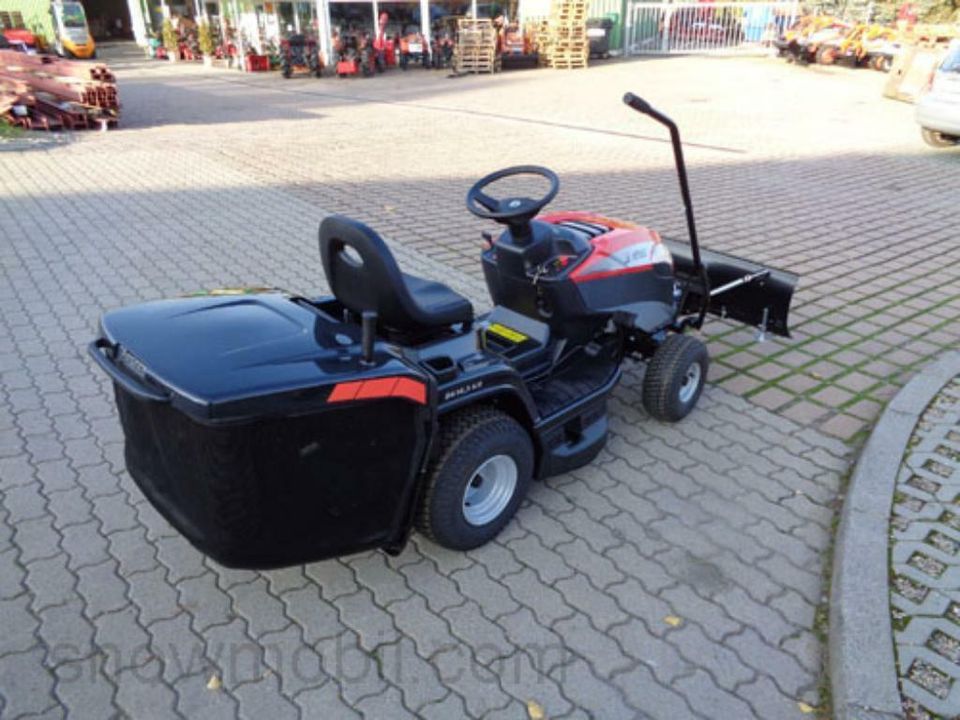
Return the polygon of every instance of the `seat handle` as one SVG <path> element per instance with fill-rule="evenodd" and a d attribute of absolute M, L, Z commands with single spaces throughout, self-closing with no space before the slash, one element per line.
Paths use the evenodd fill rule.
<path fill-rule="evenodd" d="M 378 316 L 376 312 L 370 311 L 363 311 L 361 323 L 362 332 L 361 337 L 361 347 L 362 349 L 361 362 L 366 365 L 374 365 L 374 347 L 376 328 Z"/>

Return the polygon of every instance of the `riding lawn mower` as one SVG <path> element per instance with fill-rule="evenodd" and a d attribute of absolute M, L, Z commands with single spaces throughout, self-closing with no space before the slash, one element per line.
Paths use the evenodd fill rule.
<path fill-rule="evenodd" d="M 284 78 L 290 78 L 296 73 L 306 73 L 321 78 L 323 68 L 316 41 L 301 34 L 295 34 L 282 40 L 280 49 L 281 73 Z"/>
<path fill-rule="evenodd" d="M 375 548 L 400 553 L 414 527 L 444 547 L 465 550 L 487 543 L 510 521 L 534 479 L 542 480 L 590 463 L 603 447 L 608 433 L 607 398 L 620 380 L 624 360 L 645 362 L 641 402 L 655 421 L 678 422 L 693 410 L 704 387 L 709 364 L 706 345 L 687 331 L 700 329 L 709 313 L 756 327 L 759 332 L 789 336 L 787 317 L 797 275 L 699 247 L 678 127 L 640 97 L 627 93 L 625 103 L 669 128 L 689 234 L 687 242 L 665 240 L 654 230 L 587 212 L 541 212 L 557 193 L 560 181 L 552 171 L 538 166 L 517 166 L 487 175 L 471 187 L 465 200 L 470 213 L 505 226 L 497 238 L 489 237 L 480 258 L 494 309 L 478 317 L 469 301 L 443 283 L 403 273 L 381 237 L 363 223 L 341 216 L 326 217 L 319 227 L 319 250 L 332 296 L 312 298 L 279 291 L 248 290 L 150 302 L 105 313 L 89 353 L 112 380 L 124 434 L 126 468 L 148 499 L 197 548 L 226 566 L 252 568 L 288 566 Z M 508 178 L 538 179 L 550 187 L 541 197 L 495 197 L 489 187 Z"/>

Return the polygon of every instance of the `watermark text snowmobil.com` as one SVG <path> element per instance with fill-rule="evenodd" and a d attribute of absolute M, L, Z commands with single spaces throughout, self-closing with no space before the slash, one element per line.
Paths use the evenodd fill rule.
<path fill-rule="evenodd" d="M 330 678 L 341 684 L 357 683 L 372 677 L 381 677 L 397 685 L 425 680 L 422 659 L 413 658 L 410 643 L 394 641 L 380 645 L 368 652 L 353 644 L 345 645 L 341 636 L 313 646 L 305 644 L 292 648 L 270 643 L 260 644 L 254 642 L 193 644 L 144 644 L 123 648 L 108 644 L 99 645 L 93 655 L 68 642 L 50 647 L 49 661 L 56 667 L 60 683 L 93 683 L 115 677 L 120 672 L 130 672 L 143 683 L 165 682 L 164 678 L 183 677 L 205 673 L 218 676 L 226 688 L 274 674 L 307 685 L 324 685 Z M 542 682 L 549 672 L 558 683 L 564 681 L 565 665 L 574 658 L 568 649 L 559 644 L 510 646 L 509 652 L 502 646 L 491 643 L 468 647 L 462 644 L 439 645 L 429 654 L 440 683 L 447 685 L 470 679 L 483 683 L 514 682 Z"/>

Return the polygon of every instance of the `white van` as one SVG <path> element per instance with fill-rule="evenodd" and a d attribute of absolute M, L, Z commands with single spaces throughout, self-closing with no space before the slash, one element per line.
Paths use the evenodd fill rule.
<path fill-rule="evenodd" d="M 954 40 L 951 44 L 944 60 L 933 73 L 927 89 L 917 102 L 915 112 L 916 121 L 920 124 L 923 140 L 933 147 L 951 147 L 960 144 L 960 40 Z"/>

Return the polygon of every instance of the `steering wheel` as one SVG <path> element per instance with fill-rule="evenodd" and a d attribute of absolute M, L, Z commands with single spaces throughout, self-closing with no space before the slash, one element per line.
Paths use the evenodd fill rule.
<path fill-rule="evenodd" d="M 556 196 L 559 189 L 559 179 L 554 172 L 544 167 L 532 165 L 523 165 L 500 170 L 483 177 L 473 185 L 467 193 L 466 202 L 467 209 L 473 214 L 480 218 L 493 220 L 499 223 L 509 225 L 515 234 L 527 235 L 529 221 Z M 543 178 L 549 181 L 550 187 L 546 194 L 537 200 L 524 197 L 514 197 L 502 199 L 496 199 L 483 192 L 487 186 L 500 180 L 519 175 L 531 175 Z"/>

